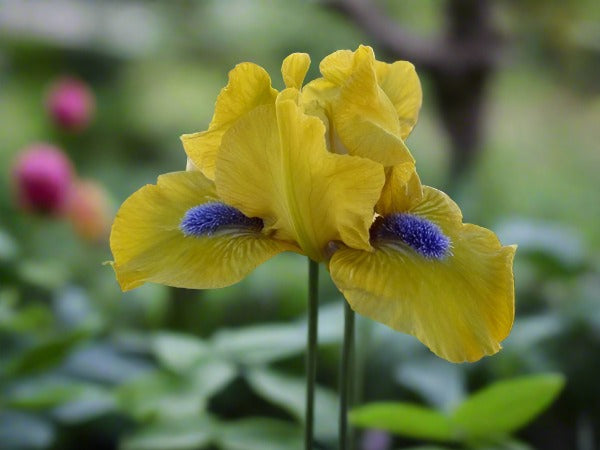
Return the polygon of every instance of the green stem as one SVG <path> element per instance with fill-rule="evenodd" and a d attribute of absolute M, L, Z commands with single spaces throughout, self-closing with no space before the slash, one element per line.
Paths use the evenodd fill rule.
<path fill-rule="evenodd" d="M 318 283 L 319 267 L 317 263 L 309 259 L 309 281 L 308 304 L 308 323 L 307 342 L 306 365 L 306 375 L 307 379 L 306 392 L 305 434 L 305 450 L 312 450 L 314 439 L 313 435 L 314 413 L 314 399 L 316 368 L 317 343 L 318 307 Z"/>
<path fill-rule="evenodd" d="M 339 450 L 350 450 L 353 441 L 348 439 L 349 432 L 348 427 L 348 408 L 350 403 L 349 398 L 352 387 L 352 364 L 354 345 L 354 334 L 355 314 L 348 303 L 344 301 L 344 337 L 341 364 L 340 373 L 340 404 L 339 427 Z"/>

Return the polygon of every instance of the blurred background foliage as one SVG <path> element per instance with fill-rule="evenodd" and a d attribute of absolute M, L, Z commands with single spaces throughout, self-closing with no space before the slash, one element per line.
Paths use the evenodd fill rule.
<path fill-rule="evenodd" d="M 306 261 L 294 254 L 279 255 L 238 285 L 216 291 L 195 292 L 150 285 L 122 294 L 106 261 L 111 259 L 106 234 L 81 234 L 67 220 L 28 213 L 18 206 L 11 169 L 19 152 L 36 142 L 49 142 L 65 151 L 80 176 L 97 182 L 112 212 L 96 219 L 109 221 L 121 202 L 144 183 L 153 183 L 159 174 L 185 168 L 185 156 L 177 136 L 207 128 L 218 92 L 226 83 L 228 70 L 241 61 L 253 61 L 267 68 L 277 89 L 283 85 L 278 72 L 282 58 L 294 51 L 310 52 L 313 63 L 308 78 L 318 76 L 318 60 L 334 50 L 370 43 L 382 60 L 387 56 L 368 32 L 330 3 L 315 1 L 112 1 L 54 0 L 45 2 L 0 0 L 0 393 L 0 449 L 299 449 L 303 412 L 303 364 Z M 444 110 L 436 107 L 435 79 L 417 64 L 425 99 L 419 123 L 408 141 L 425 184 L 451 189 L 467 220 L 494 229 L 505 244 L 519 244 L 516 260 L 517 315 L 513 331 L 498 355 L 470 365 L 453 365 L 435 357 L 416 340 L 364 319 L 358 320 L 356 405 L 352 418 L 357 425 L 356 448 L 382 450 L 440 443 L 423 448 L 569 449 L 592 450 L 600 446 L 600 319 L 599 234 L 600 150 L 600 4 L 593 0 L 572 1 L 494 1 L 490 15 L 502 43 L 501 59 L 482 94 L 482 138 L 468 170 L 449 178 L 454 152 L 444 121 Z M 318 371 L 317 432 L 321 449 L 335 448 L 337 408 L 336 390 L 343 301 L 323 269 Z M 86 82 L 95 97 L 95 114 L 89 126 L 75 133 L 56 126 L 43 104 L 51 83 L 67 74 Z M 386 16 L 416 36 L 437 35 L 448 26 L 447 3 L 440 0 L 376 1 Z"/>

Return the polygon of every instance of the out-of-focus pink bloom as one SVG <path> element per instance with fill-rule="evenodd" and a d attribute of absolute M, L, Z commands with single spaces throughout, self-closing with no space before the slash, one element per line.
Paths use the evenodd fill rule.
<path fill-rule="evenodd" d="M 68 216 L 73 226 L 76 233 L 82 238 L 91 242 L 99 242 L 108 237 L 110 226 L 112 219 L 110 204 L 106 190 L 98 182 L 91 180 L 77 180 L 73 186 L 69 206 Z"/>
<path fill-rule="evenodd" d="M 363 433 L 361 444 L 361 448 L 364 450 L 388 450 L 392 444 L 392 440 L 390 436 L 387 432 L 379 430 L 368 430 Z"/>
<path fill-rule="evenodd" d="M 55 214 L 60 214 L 65 211 L 70 196 L 73 174 L 72 166 L 66 155 L 56 147 L 48 144 L 41 143 L 32 145 L 21 152 L 13 168 L 13 176 L 19 205 L 26 210 L 40 213 Z"/>
<path fill-rule="evenodd" d="M 46 106 L 48 113 L 53 121 L 61 128 L 72 131 L 79 131 L 85 128 L 89 124 L 93 117 L 95 110 L 95 99 L 93 93 L 87 84 L 77 79 L 64 77 L 58 80 L 52 84 L 48 93 L 46 100 Z"/>

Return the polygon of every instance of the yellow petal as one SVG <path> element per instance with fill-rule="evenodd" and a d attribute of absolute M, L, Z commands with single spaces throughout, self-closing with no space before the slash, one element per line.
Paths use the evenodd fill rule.
<path fill-rule="evenodd" d="M 405 211 L 409 209 L 412 204 L 420 201 L 423 195 L 421 183 L 413 163 L 405 163 L 390 167 L 385 168 L 386 181 L 380 198 L 376 206 L 376 212 L 382 215 L 387 215 L 392 213 Z"/>
<path fill-rule="evenodd" d="M 453 362 L 474 361 L 486 355 L 494 354 L 501 348 L 500 343 L 509 333 L 514 319 L 514 285 L 512 267 L 515 246 L 502 246 L 493 232 L 470 224 L 461 224 L 459 208 L 443 193 L 425 186 L 423 199 L 407 212 L 421 215 L 437 224 L 452 241 L 452 254 L 441 260 L 425 259 L 408 247 L 386 241 L 374 243 L 375 252 L 367 252 L 350 249 L 340 249 L 331 257 L 330 268 L 332 278 L 355 311 L 400 331 L 414 335 L 439 356 Z"/>
<path fill-rule="evenodd" d="M 323 122 L 305 114 L 284 90 L 279 96 L 275 107 L 269 105 L 258 108 L 239 121 L 224 137 L 217 163 L 216 183 L 219 196 L 248 216 L 261 217 L 265 222 L 265 229 L 272 231 L 277 239 L 297 242 L 308 256 L 318 261 L 326 259 L 326 247 L 330 241 L 341 241 L 354 248 L 369 248 L 368 230 L 372 220 L 374 207 L 384 182 L 383 169 L 379 164 L 360 158 L 332 154 L 326 151 Z"/>
<path fill-rule="evenodd" d="M 125 201 L 118 212 L 111 233 L 110 244 L 114 259 L 113 267 L 122 290 L 134 289 L 147 281 L 178 287 L 197 289 L 224 287 L 238 282 L 264 261 L 289 248 L 284 244 L 276 241 L 259 232 L 235 232 L 203 237 L 184 236 L 179 227 L 183 216 L 188 209 L 207 202 L 219 200 L 215 191 L 214 184 L 197 171 L 171 173 L 159 177 L 157 185 L 147 185 L 136 192 Z"/>
<path fill-rule="evenodd" d="M 198 167 L 194 164 L 192 160 L 188 157 L 186 163 L 186 171 L 199 171 Z"/>
<path fill-rule="evenodd" d="M 322 121 L 326 128 L 326 141 L 328 150 L 334 152 L 344 146 L 335 143 L 336 136 L 333 130 L 330 118 L 331 114 L 331 105 L 336 97 L 339 93 L 339 87 L 323 78 L 318 78 L 308 83 L 302 90 L 300 103 L 302 104 L 304 112 L 309 115 L 317 117 Z"/>
<path fill-rule="evenodd" d="M 301 89 L 305 77 L 310 65 L 310 58 L 308 54 L 304 53 L 293 53 L 284 59 L 281 70 L 284 82 L 287 88 L 292 88 Z"/>
<path fill-rule="evenodd" d="M 375 60 L 372 51 L 369 47 L 361 47 L 354 53 L 354 63 L 351 74 L 340 88 L 339 95 L 332 105 L 332 121 L 341 141 L 350 154 L 369 158 L 388 166 L 414 161 L 401 136 L 401 129 L 396 110 L 393 104 L 378 84 L 375 69 Z"/>
<path fill-rule="evenodd" d="M 339 50 L 325 57 L 321 62 L 319 66 L 319 70 L 325 79 L 337 85 L 342 85 L 350 75 L 352 71 L 354 56 L 354 52 L 347 50 Z"/>
<path fill-rule="evenodd" d="M 318 78 L 311 81 L 303 87 L 301 95 L 303 104 L 307 105 L 311 103 L 316 103 L 324 109 L 328 110 L 330 105 L 339 93 L 339 87 L 333 83 L 323 78 Z"/>
<path fill-rule="evenodd" d="M 404 61 L 399 61 L 389 64 L 380 61 L 376 61 L 375 66 L 379 86 L 380 86 L 394 106 L 400 123 L 400 136 L 404 141 L 411 132 L 417 121 L 422 102 L 422 92 L 420 82 L 414 67 L 411 63 Z"/>
<path fill-rule="evenodd" d="M 271 81 L 267 72 L 259 66 L 251 63 L 240 63 L 229 74 L 229 82 L 219 95 L 215 107 L 215 113 L 207 131 L 190 134 L 184 134 L 181 138 L 184 148 L 188 156 L 199 169 L 210 179 L 214 179 L 214 174 L 216 157 L 223 135 L 235 121 L 254 108 L 260 105 L 274 103 L 277 93 L 271 86 Z"/>

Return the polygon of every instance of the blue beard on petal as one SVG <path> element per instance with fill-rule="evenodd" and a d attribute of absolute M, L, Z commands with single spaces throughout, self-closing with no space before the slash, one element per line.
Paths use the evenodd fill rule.
<path fill-rule="evenodd" d="M 427 259 L 437 260 L 442 259 L 450 254 L 451 242 L 438 225 L 422 217 L 416 215 L 403 213 L 396 213 L 383 217 L 379 217 L 375 222 L 371 228 L 371 238 L 376 241 L 381 239 L 391 241 L 397 240 L 402 242 Z"/>
<path fill-rule="evenodd" d="M 186 211 L 180 223 L 180 229 L 185 236 L 193 236 L 198 237 L 207 236 L 211 236 L 220 231 L 228 230 L 253 231 L 260 231 L 263 227 L 263 221 L 259 218 L 249 218 L 237 209 L 221 202 L 211 202 L 193 207 Z"/>

